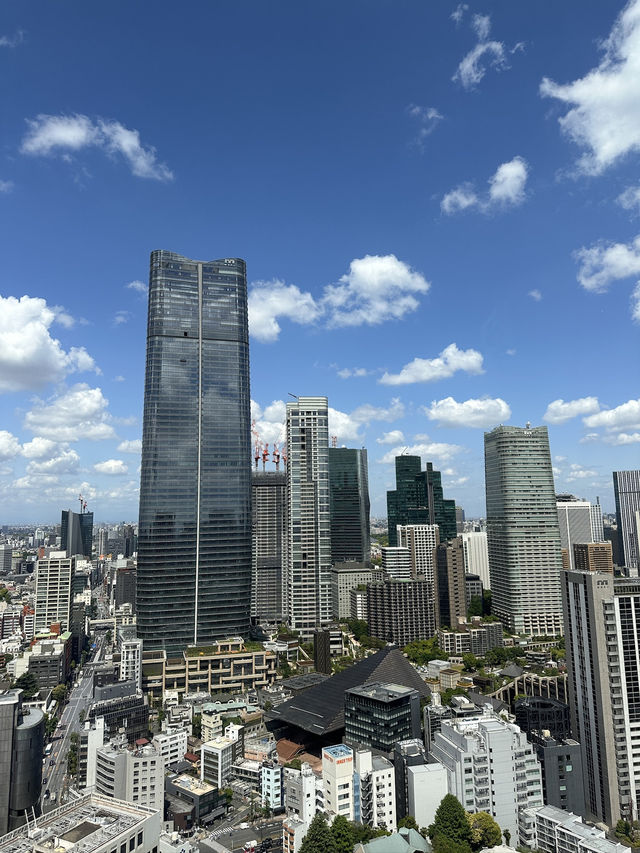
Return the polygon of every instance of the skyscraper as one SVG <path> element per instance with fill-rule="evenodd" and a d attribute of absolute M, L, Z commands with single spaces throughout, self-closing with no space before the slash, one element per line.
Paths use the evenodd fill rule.
<path fill-rule="evenodd" d="M 286 566 L 287 525 L 286 474 L 278 471 L 256 471 L 252 471 L 252 566 L 251 615 L 268 620 L 281 620 L 283 612 L 283 572 Z"/>
<path fill-rule="evenodd" d="M 461 536 L 438 545 L 436 550 L 437 578 L 436 586 L 437 594 L 437 623 L 439 627 L 444 626 L 457 628 L 459 618 L 465 620 L 467 613 L 466 592 L 464 558 L 464 551 L 462 537 Z"/>
<path fill-rule="evenodd" d="M 389 545 L 394 546 L 398 544 L 396 525 L 437 524 L 439 528 L 440 541 L 444 542 L 457 536 L 457 532 L 455 500 L 444 499 L 440 472 L 434 469 L 432 463 L 427 463 L 425 472 L 420 470 L 421 461 L 419 456 L 402 455 L 395 458 L 396 472 L 396 489 L 387 493 L 387 505 Z"/>
<path fill-rule="evenodd" d="M 488 550 L 492 596 L 492 610 L 510 632 L 538 635 L 557 635 L 563 632 L 560 587 L 560 573 L 562 566 L 560 538 L 547 427 L 525 427 L 499 426 L 484 436 Z"/>
<path fill-rule="evenodd" d="M 570 568 L 575 568 L 573 549 L 573 545 L 577 543 L 590 543 L 603 541 L 604 537 L 603 530 L 601 509 L 599 504 L 592 504 L 588 501 L 577 500 L 573 495 L 557 495 L 557 506 L 561 543 L 561 547 L 567 550 Z"/>
<path fill-rule="evenodd" d="M 350 561 L 364 562 L 370 560 L 370 506 L 368 484 L 367 449 L 329 448 L 331 539 L 332 563 Z"/>
<path fill-rule="evenodd" d="M 200 262 L 170 252 L 156 251 L 151 253 L 141 474 L 137 586 L 138 632 L 148 650 L 162 648 L 174 653 L 187 646 L 248 632 L 251 573 L 251 510 L 249 353 L 245 262 L 237 258 Z"/>
<path fill-rule="evenodd" d="M 315 628 L 331 620 L 330 572 L 331 566 L 331 542 L 328 429 L 328 401 L 326 397 L 301 397 L 287 404 L 286 417 L 287 444 L 288 562 L 286 600 L 289 626 L 307 639 L 311 637 Z"/>
<path fill-rule="evenodd" d="M 36 708 L 22 709 L 22 690 L 0 691 L 0 836 L 23 825 L 31 815 L 34 808 L 40 814 L 40 795 L 42 776 L 42 755 L 44 744 L 44 713 Z"/>
<path fill-rule="evenodd" d="M 90 560 L 92 556 L 93 512 L 76 513 L 70 510 L 63 510 L 61 516 L 61 550 L 66 551 L 68 558 L 80 555 Z"/>
<path fill-rule="evenodd" d="M 639 547 L 640 523 L 640 470 L 613 471 L 613 479 L 617 524 L 622 547 L 624 566 L 633 571 L 636 576 L 640 567 L 640 551 Z"/>
<path fill-rule="evenodd" d="M 53 624 L 60 623 L 62 633 L 71 629 L 72 594 L 76 557 L 65 557 L 64 552 L 54 552 L 46 559 L 41 559 L 36 562 L 35 583 L 35 633 L 48 632 Z"/>

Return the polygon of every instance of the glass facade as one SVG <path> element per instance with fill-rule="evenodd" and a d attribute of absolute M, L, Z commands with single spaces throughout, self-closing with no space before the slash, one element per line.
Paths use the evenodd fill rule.
<path fill-rule="evenodd" d="M 329 467 L 332 563 L 350 561 L 365 562 L 370 559 L 370 506 L 368 486 L 367 452 L 365 449 L 329 448 Z"/>
<path fill-rule="evenodd" d="M 414 525 L 437 524 L 439 528 L 440 541 L 445 542 L 456 537 L 457 532 L 455 500 L 444 499 L 440 472 L 434 469 L 432 463 L 427 463 L 425 472 L 420 470 L 421 460 L 419 456 L 396 456 L 396 489 L 387 493 L 388 536 L 390 547 L 398 544 L 396 525 Z"/>
<path fill-rule="evenodd" d="M 232 635 L 248 633 L 251 571 L 251 491 L 249 358 L 246 271 L 244 260 L 232 259 L 198 262 L 164 250 L 151 253 L 141 475 L 137 586 L 138 632 L 147 649 L 165 648 L 171 654 L 190 644 L 203 644 Z"/>
<path fill-rule="evenodd" d="M 61 516 L 61 550 L 66 551 L 68 557 L 79 555 L 83 556 L 90 560 L 92 556 L 93 512 L 76 513 L 69 510 L 63 510 Z"/>

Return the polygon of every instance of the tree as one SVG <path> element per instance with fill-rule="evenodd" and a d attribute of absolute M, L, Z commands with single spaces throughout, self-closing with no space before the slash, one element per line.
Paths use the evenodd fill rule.
<path fill-rule="evenodd" d="M 470 672 L 477 670 L 479 662 L 478 658 L 474 654 L 470 653 L 466 653 L 462 655 L 462 660 L 465 671 Z"/>
<path fill-rule="evenodd" d="M 510 846 L 511 834 L 509 830 L 510 829 L 505 829 L 502 834 L 503 834 L 506 846 Z"/>
<path fill-rule="evenodd" d="M 407 815 L 399 820 L 397 824 L 399 830 L 401 828 L 413 829 L 419 832 L 420 829 L 415 819 L 412 815 Z"/>
<path fill-rule="evenodd" d="M 51 695 L 53 699 L 57 702 L 62 703 L 66 700 L 67 694 L 67 687 L 63 684 L 58 684 L 52 691 Z"/>
<path fill-rule="evenodd" d="M 437 836 L 442 836 L 449 841 L 456 843 L 468 843 L 471 838 L 471 829 L 464 808 L 455 796 L 451 794 L 446 794 L 435 813 L 434 822 L 428 829 L 429 838 L 433 839 Z"/>
<path fill-rule="evenodd" d="M 323 813 L 318 813 L 313 819 L 310 825 L 307 833 L 302 842 L 299 853 L 338 853 L 334 839 L 328 826 L 326 818 Z"/>
<path fill-rule="evenodd" d="M 375 838 L 391 835 L 390 832 L 380 826 L 375 828 L 367 824 L 351 822 L 350 827 L 354 845 L 359 843 L 364 844 Z"/>
<path fill-rule="evenodd" d="M 295 769 L 296 770 L 300 770 L 302 765 L 301 760 L 297 758 L 293 758 L 291 761 L 285 764 L 285 768 Z"/>
<path fill-rule="evenodd" d="M 478 596 L 472 596 L 469 605 L 467 614 L 470 619 L 473 616 L 483 616 L 483 601 L 482 597 Z"/>
<path fill-rule="evenodd" d="M 353 849 L 355 843 L 350 823 L 342 814 L 335 817 L 330 828 L 330 831 L 334 841 L 337 853 L 353 853 Z"/>
<path fill-rule="evenodd" d="M 491 848 L 501 843 L 501 831 L 499 826 L 490 814 L 482 812 L 471 814 L 467 814 L 467 818 L 471 831 L 471 846 L 474 851 L 480 850 L 484 848 Z"/>
<path fill-rule="evenodd" d="M 483 591 L 483 614 L 485 617 L 491 615 L 492 607 L 492 594 L 490 589 L 488 589 Z"/>
<path fill-rule="evenodd" d="M 471 853 L 471 848 L 467 842 L 454 842 L 439 834 L 432 839 L 432 849 L 433 853 Z"/>
<path fill-rule="evenodd" d="M 432 660 L 445 658 L 445 653 L 437 646 L 437 636 L 427 640 L 423 640 L 415 641 L 407 645 L 403 651 L 412 662 L 418 665 L 426 665 Z"/>
<path fill-rule="evenodd" d="M 202 730 L 201 714 L 194 714 L 192 718 L 192 728 L 193 736 L 197 738 L 201 738 Z"/>
<path fill-rule="evenodd" d="M 31 699 L 38 693 L 39 687 L 37 679 L 33 672 L 27 671 L 20 676 L 15 682 L 14 687 L 23 691 L 23 699 Z"/>
<path fill-rule="evenodd" d="M 7 587 L 3 585 L 0 585 L 0 600 L 3 600 L 10 604 L 11 601 L 11 594 Z"/>

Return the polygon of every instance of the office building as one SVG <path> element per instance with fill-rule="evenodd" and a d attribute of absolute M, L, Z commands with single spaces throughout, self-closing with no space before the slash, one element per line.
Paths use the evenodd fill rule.
<path fill-rule="evenodd" d="M 614 566 L 621 567 L 624 565 L 624 560 L 622 554 L 622 547 L 620 539 L 619 530 L 616 524 L 604 526 L 604 540 L 610 542 L 612 549 L 612 554 Z"/>
<path fill-rule="evenodd" d="M 95 790 L 96 780 L 96 762 L 97 750 L 105 745 L 106 737 L 104 718 L 98 718 L 91 721 L 86 721 L 80 732 L 80 736 L 78 748 L 78 760 L 77 785 L 81 788 L 86 788 L 92 791 Z"/>
<path fill-rule="evenodd" d="M 441 763 L 428 763 L 408 767 L 407 771 L 408 781 L 408 814 L 412 815 L 420 827 L 428 827 L 434 820 L 436 811 L 445 796 L 449 793 L 447 771 Z"/>
<path fill-rule="evenodd" d="M 102 717 L 104 720 L 106 737 L 113 738 L 124 732 L 130 744 L 134 744 L 136 740 L 147 736 L 149 727 L 149 708 L 147 697 L 138 689 L 132 681 L 128 681 L 102 687 L 94 686 L 94 701 L 89 707 L 88 718 L 91 723 Z"/>
<path fill-rule="evenodd" d="M 383 546 L 381 549 L 381 565 L 384 575 L 396 580 L 411 580 L 411 556 L 408 548 L 401 546 Z"/>
<path fill-rule="evenodd" d="M 345 742 L 357 746 L 368 747 L 388 753 L 392 752 L 399 741 L 420 738 L 421 731 L 420 718 L 420 696 L 416 690 L 392 683 L 373 682 L 346 690 L 344 696 Z"/>
<path fill-rule="evenodd" d="M 92 557 L 93 513 L 85 511 L 78 513 L 68 510 L 63 510 L 61 516 L 61 549 L 68 557 L 83 556 L 90 561 Z"/>
<path fill-rule="evenodd" d="M 349 617 L 362 621 L 367 621 L 367 587 L 365 586 L 362 588 L 353 588 L 350 592 L 350 606 Z"/>
<path fill-rule="evenodd" d="M 440 541 L 438 525 L 399 525 L 397 529 L 398 544 L 399 548 L 407 548 L 410 558 L 410 577 L 414 579 L 424 579 L 435 585 L 435 550 Z"/>
<path fill-rule="evenodd" d="M 370 584 L 367 589 L 367 620 L 370 636 L 396 644 L 402 647 L 413 641 L 428 639 L 434 635 L 436 630 L 434 615 L 434 602 L 432 585 L 422 580 L 388 580 Z"/>
<path fill-rule="evenodd" d="M 287 548 L 288 568 L 286 582 L 287 617 L 290 628 L 299 632 L 304 639 L 309 639 L 314 629 L 331 620 L 331 592 L 330 585 L 331 549 L 328 426 L 328 402 L 326 397 L 298 397 L 295 402 L 288 402 L 286 408 L 287 454 L 288 538 Z"/>
<path fill-rule="evenodd" d="M 44 743 L 44 715 L 41 710 L 33 708 L 27 709 L 22 707 L 22 690 L 17 690 L 0 691 L 0 836 L 21 826 L 26 822 L 25 814 L 31 815 L 33 809 L 39 814 L 39 802 L 42 778 L 42 758 Z"/>
<path fill-rule="evenodd" d="M 252 493 L 252 569 L 251 592 L 251 615 L 262 620 L 273 621 L 281 621 L 283 612 L 283 566 L 286 570 L 287 523 L 286 473 L 277 471 L 260 471 L 254 470 L 251 475 Z"/>
<path fill-rule="evenodd" d="M 516 722 L 520 729 L 528 735 L 535 731 L 539 732 L 548 731 L 551 736 L 559 740 L 569 738 L 571 733 L 570 710 L 567 704 L 556 699 L 537 696 L 526 696 L 515 701 L 515 710 Z"/>
<path fill-rule="evenodd" d="M 517 838 L 519 809 L 543 805 L 540 765 L 531 745 L 517 726 L 506 721 L 488 709 L 480 716 L 442 721 L 440 731 L 436 733 L 430 753 L 432 760 L 443 764 L 447 771 L 448 791 L 456 796 L 467 812 L 486 811 L 493 816 L 503 831 L 508 829 L 513 839 Z"/>
<path fill-rule="evenodd" d="M 620 538 L 624 566 L 636 577 L 640 566 L 639 536 L 640 518 L 638 514 L 640 510 L 640 470 L 631 470 L 627 471 L 613 471 L 613 479 L 617 526 Z"/>
<path fill-rule="evenodd" d="M 116 571 L 116 581 L 114 593 L 114 603 L 117 608 L 121 607 L 126 604 L 131 605 L 132 612 L 136 613 L 136 597 L 137 571 L 131 566 L 118 568 Z"/>
<path fill-rule="evenodd" d="M 463 508 L 459 506 L 455 506 L 456 518 L 456 531 L 459 536 L 464 532 L 465 512 Z"/>
<path fill-rule="evenodd" d="M 187 731 L 184 729 L 171 732 L 161 732 L 155 735 L 152 740 L 152 745 L 159 755 L 162 757 L 165 768 L 184 760 L 184 756 L 188 749 L 187 742 Z"/>
<path fill-rule="evenodd" d="M 351 608 L 351 590 L 355 589 L 372 581 L 372 571 L 371 564 L 359 562 L 338 562 L 333 564 L 330 575 L 332 610 L 332 617 L 340 620 L 349 619 Z"/>
<path fill-rule="evenodd" d="M 562 633 L 562 615 L 560 585 L 560 573 L 562 566 L 560 537 L 547 427 L 524 427 L 499 426 L 485 435 L 485 471 L 487 518 L 487 536 L 492 596 L 492 611 L 511 633 L 555 636 Z"/>
<path fill-rule="evenodd" d="M 53 624 L 59 624 L 63 631 L 69 630 L 71 622 L 72 586 L 75 571 L 75 557 L 67 557 L 61 553 L 52 553 L 48 559 L 39 559 L 36 564 L 35 615 L 35 629 L 36 633 L 48 632 Z"/>
<path fill-rule="evenodd" d="M 462 533 L 465 562 L 465 571 L 469 574 L 479 576 L 484 589 L 490 589 L 490 578 L 488 556 L 487 535 L 485 531 L 472 531 Z"/>
<path fill-rule="evenodd" d="M 368 481 L 367 452 L 365 448 L 357 449 L 329 447 L 329 456 L 331 547 L 332 563 L 351 561 L 363 563 L 370 559 L 370 507 Z"/>
<path fill-rule="evenodd" d="M 157 750 L 149 744 L 131 749 L 113 742 L 96 749 L 96 792 L 105 796 L 162 811 L 164 805 L 164 760 Z"/>
<path fill-rule="evenodd" d="M 412 738 L 400 741 L 394 745 L 393 757 L 396 803 L 396 816 L 398 820 L 415 813 L 409 810 L 409 778 L 408 767 L 427 765 L 428 759 L 424 745 L 419 738 Z"/>
<path fill-rule="evenodd" d="M 436 552 L 437 592 L 437 604 L 436 621 L 439 626 L 456 626 L 460 620 L 465 621 L 467 613 L 466 578 L 465 571 L 463 542 L 461 537 L 457 537 L 437 546 Z"/>
<path fill-rule="evenodd" d="M 430 751 L 435 740 L 435 734 L 441 730 L 442 721 L 450 719 L 454 717 L 454 713 L 452 707 L 448 705 L 442 705 L 440 693 L 435 690 L 431 695 L 429 704 L 425 704 L 423 710 L 424 742 L 427 754 Z M 475 706 L 473 706 L 475 712 Z"/>
<path fill-rule="evenodd" d="M 13 549 L 11 545 L 4 544 L 0 546 L 0 577 L 5 577 L 11 573 L 12 567 L 12 559 Z"/>
<path fill-rule="evenodd" d="M 479 576 L 466 573 L 465 578 L 465 590 L 467 610 L 469 609 L 473 600 L 476 599 L 482 603 L 483 601 L 483 594 L 484 592 L 482 582 Z"/>
<path fill-rule="evenodd" d="M 243 727 L 235 724 L 230 724 L 226 727 L 224 735 L 202 744 L 201 749 L 201 764 L 200 779 L 206 780 L 220 788 L 224 787 L 230 778 L 233 764 L 242 757 L 243 753 L 244 738 L 242 732 Z"/>
<path fill-rule="evenodd" d="M 276 761 L 268 760 L 261 763 L 261 801 L 263 808 L 268 808 L 274 811 L 280 811 L 284 805 L 284 790 L 283 786 L 284 776 L 284 768 Z"/>
<path fill-rule="evenodd" d="M 343 815 L 348 821 L 353 821 L 355 817 L 354 774 L 354 754 L 351 748 L 343 744 L 327 747 L 322 750 L 322 774 L 324 801 L 324 810 L 331 822 L 336 815 Z"/>
<path fill-rule="evenodd" d="M 604 538 L 602 514 L 599 504 L 592 504 L 587 501 L 577 500 L 573 495 L 567 494 L 557 495 L 557 508 L 561 543 L 561 547 L 567 550 L 569 559 L 569 568 L 575 569 L 573 549 L 576 543 L 585 543 L 602 542 Z"/>
<path fill-rule="evenodd" d="M 396 525 L 438 525 L 441 543 L 455 537 L 457 532 L 455 500 L 444 499 L 440 472 L 433 469 L 432 463 L 426 463 L 426 471 L 421 471 L 421 460 L 419 456 L 402 455 L 395 458 L 396 480 L 396 489 L 387 493 L 387 507 L 389 546 L 398 545 Z"/>
<path fill-rule="evenodd" d="M 520 844 L 539 853 L 628 853 L 629 847 L 608 839 L 605 832 L 602 828 L 585 824 L 581 816 L 561 809 L 554 805 L 549 804 L 542 807 L 534 807 L 521 810 L 519 817 L 519 838 Z"/>
<path fill-rule="evenodd" d="M 586 816 L 586 810 L 581 751 L 580 743 L 570 738 L 560 739 L 553 738 L 548 731 L 533 731 L 529 737 L 541 766 L 543 793 L 543 800 L 545 804 L 556 806 L 561 809 Z"/>
<path fill-rule="evenodd" d="M 598 571 L 613 574 L 613 566 L 612 547 L 610 542 L 595 542 L 591 543 L 577 543 L 573 545 L 573 564 L 576 571 Z"/>
<path fill-rule="evenodd" d="M 216 787 L 187 773 L 170 773 L 165 776 L 165 814 L 168 821 L 172 821 L 176 830 L 187 832 L 196 828 L 209 825 L 217 818 L 223 817 L 227 812 L 227 796 Z M 163 853 L 172 853 L 160 847 Z"/>
<path fill-rule="evenodd" d="M 137 688 L 141 689 L 142 685 L 142 665 L 143 643 L 141 639 L 135 637 L 125 635 L 120 637 L 118 644 L 120 655 L 120 681 L 133 681 Z"/>
<path fill-rule="evenodd" d="M 316 629 L 313 634 L 313 658 L 315 671 L 319 673 L 332 674 L 331 646 L 331 631 L 328 629 Z"/>
<path fill-rule="evenodd" d="M 0 838 L 0 853 L 33 853 L 34 849 L 41 851 L 63 850 L 67 853 L 110 853 L 114 850 L 124 853 L 131 851 L 138 853 L 157 853 L 163 818 L 162 811 L 128 802 L 119 801 L 94 793 L 82 795 L 64 805 L 52 810 L 38 820 L 36 841 L 33 834 L 35 829 L 32 823 Z"/>
<path fill-rule="evenodd" d="M 581 746 L 587 817 L 613 827 L 620 818 L 637 820 L 640 791 L 640 635 L 637 626 L 637 615 L 640 611 L 640 579 L 615 578 L 609 573 L 587 572 L 563 572 L 563 602 L 565 617 L 565 638 L 572 734 Z"/>
<path fill-rule="evenodd" d="M 396 828 L 396 799 L 394 766 L 389 760 L 380 755 L 374 754 L 369 750 L 360 749 L 355 752 L 354 786 L 355 790 L 355 819 L 364 824 L 374 827 L 381 827 L 393 832 Z"/>
<path fill-rule="evenodd" d="M 309 763 L 303 762 L 300 770 L 284 767 L 284 795 L 287 816 L 297 819 L 308 827 L 316 813 L 316 790 L 318 786 L 318 781 Z"/>
<path fill-rule="evenodd" d="M 138 538 L 137 597 L 137 627 L 146 649 L 163 649 L 173 654 L 189 645 L 208 644 L 217 639 L 248 634 L 251 578 L 251 495 L 249 357 L 245 263 L 237 258 L 198 262 L 170 252 L 155 251 L 151 253 Z"/>

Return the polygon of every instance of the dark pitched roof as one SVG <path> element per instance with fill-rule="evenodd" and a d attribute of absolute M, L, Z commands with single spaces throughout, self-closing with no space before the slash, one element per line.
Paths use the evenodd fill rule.
<path fill-rule="evenodd" d="M 416 689 L 422 697 L 430 697 L 430 689 L 397 646 L 388 646 L 375 654 L 359 662 L 315 686 L 277 706 L 271 714 L 272 718 L 297 727 L 317 736 L 321 736 L 344 728 L 344 692 L 351 688 L 373 682 L 392 683 Z"/>

